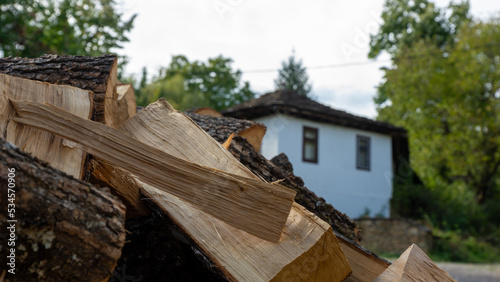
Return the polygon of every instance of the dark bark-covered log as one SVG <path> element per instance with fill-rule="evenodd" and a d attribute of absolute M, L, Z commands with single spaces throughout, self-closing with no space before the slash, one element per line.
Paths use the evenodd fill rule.
<path fill-rule="evenodd" d="M 269 182 L 273 182 L 280 181 L 281 185 L 292 189 L 297 192 L 295 199 L 296 202 L 315 214 L 326 222 L 332 226 L 333 230 L 352 240 L 357 241 L 361 240 L 359 230 L 354 222 L 346 215 L 338 211 L 331 205 L 325 202 L 323 198 L 317 196 L 305 186 L 299 185 L 303 183 L 301 179 L 296 177 L 292 174 L 288 173 L 276 166 L 260 154 L 254 150 L 252 146 L 243 138 L 239 136 L 235 136 L 232 141 L 228 149 L 233 155 L 237 159 L 251 171 L 256 175 Z"/>
<path fill-rule="evenodd" d="M 65 55 L 45 55 L 38 58 L 24 58 L 12 57 L 0 58 L 0 73 L 3 73 L 18 77 L 45 82 L 53 84 L 68 85 L 95 92 L 94 93 L 94 110 L 92 120 L 104 123 L 105 119 L 104 113 L 105 109 L 105 103 L 112 104 L 117 99 L 113 100 L 113 95 L 117 96 L 114 88 L 117 81 L 116 74 L 117 59 L 115 55 L 104 55 L 97 57 L 71 56 Z"/>
<path fill-rule="evenodd" d="M 110 276 L 121 254 L 121 249 L 125 240 L 125 232 L 124 225 L 125 207 L 118 199 L 105 190 L 96 188 L 88 184 L 75 179 L 26 154 L 0 138 L 0 181 L 1 189 L 0 205 L 4 212 L 10 203 L 15 205 L 15 211 L 13 206 L 9 206 L 9 212 L 0 213 L 0 249 L 1 253 L 0 260 L 3 269 L 11 269 L 8 265 L 12 260 L 6 257 L 14 251 L 15 257 L 15 274 L 7 273 L 6 281 L 102 281 Z M 15 241 L 11 235 L 9 227 L 15 227 Z M 15 187 L 11 190 L 7 189 L 9 183 L 14 183 Z M 6 220 L 18 220 L 10 223 Z M 6 242 L 13 242 L 9 246 Z"/>
<path fill-rule="evenodd" d="M 174 281 L 178 282 L 191 281 L 202 281 L 206 282 L 227 281 L 223 273 L 219 272 L 212 263 L 197 246 L 197 244 L 184 235 L 182 231 L 167 217 L 158 211 L 148 216 L 132 219 L 128 219 L 126 223 L 127 235 L 126 243 L 123 249 L 121 257 L 109 282 L 136 281 Z"/>

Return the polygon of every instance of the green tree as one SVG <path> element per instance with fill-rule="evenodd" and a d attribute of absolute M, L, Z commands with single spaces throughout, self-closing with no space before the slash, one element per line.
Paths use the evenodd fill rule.
<path fill-rule="evenodd" d="M 295 51 L 292 51 L 292 55 L 288 59 L 288 61 L 282 61 L 282 69 L 279 70 L 278 77 L 275 81 L 275 87 L 278 89 L 288 89 L 293 90 L 299 94 L 307 97 L 311 90 L 312 86 L 308 82 L 309 78 L 306 71 L 306 68 L 302 66 L 302 59 L 297 60 L 295 56 Z"/>
<path fill-rule="evenodd" d="M 137 97 L 137 104 L 144 106 L 161 98 L 165 98 L 175 109 L 183 111 L 195 107 L 199 107 L 207 105 L 207 102 L 204 95 L 199 91 L 190 91 L 185 88 L 185 78 L 180 74 L 176 74 L 166 79 L 155 79 L 151 84 L 147 84 L 140 92 L 140 96 Z"/>
<path fill-rule="evenodd" d="M 122 47 L 120 43 L 129 41 L 125 34 L 132 29 L 135 15 L 126 21 L 118 10 L 114 0 L 15 0 L 4 0 L 0 5 L 0 52 L 5 56 L 37 57 L 44 54 L 63 54 L 95 56 L 110 52 L 114 49 Z"/>
<path fill-rule="evenodd" d="M 464 1 L 457 4 L 451 3 L 447 9 L 438 9 L 435 4 L 426 0 L 386 0 L 381 17 L 383 21 L 377 34 L 370 36 L 370 47 L 369 58 L 376 58 L 383 50 L 394 56 L 402 47 L 410 47 L 415 43 L 421 40 L 439 47 L 441 47 L 452 42 L 460 26 L 471 19 L 469 11 L 470 6 L 468 1 Z"/>
<path fill-rule="evenodd" d="M 160 69 L 159 73 L 153 80 L 151 84 L 140 90 L 143 98 L 140 103 L 147 104 L 154 101 L 160 97 L 164 97 L 177 108 L 183 110 L 194 107 L 201 107 L 205 106 L 213 108 L 216 110 L 221 110 L 247 100 L 253 98 L 254 94 L 251 90 L 248 82 L 241 83 L 241 71 L 232 69 L 231 64 L 233 60 L 220 56 L 213 58 L 209 58 L 207 62 L 195 61 L 191 62 L 184 56 L 179 55 L 173 56 L 169 67 Z"/>
<path fill-rule="evenodd" d="M 471 190 L 478 204 L 486 205 L 489 199 L 499 199 L 500 137 L 500 121 L 497 112 L 500 107 L 500 22 L 497 18 L 485 22 L 469 20 L 467 2 L 450 6 L 452 13 L 438 10 L 424 0 L 425 4 L 418 7 L 431 7 L 436 20 L 432 21 L 428 19 L 429 25 L 427 29 L 423 25 L 417 29 L 429 31 L 417 33 L 422 36 L 407 35 L 403 32 L 409 28 L 396 29 L 393 36 L 388 35 L 372 37 L 372 54 L 379 54 L 382 50 L 392 54 L 393 67 L 385 69 L 384 81 L 380 85 L 375 99 L 378 109 L 378 119 L 408 128 L 412 153 L 412 166 L 430 188 L 447 189 L 457 195 L 468 195 Z M 389 0 L 386 4 L 385 14 L 390 15 L 389 7 L 397 12 L 419 18 L 416 13 L 400 11 L 407 8 L 408 3 L 418 3 L 423 1 L 395 1 Z M 391 26 L 386 21 L 410 23 L 407 19 L 400 20 L 386 17 L 383 25 Z M 398 38 L 396 41 L 373 40 L 375 38 Z M 434 28 L 436 23 L 441 27 L 447 27 L 442 29 Z M 422 18 L 413 22 L 421 25 Z M 387 3 L 397 3 L 401 5 L 389 6 Z M 444 20 L 443 15 L 452 15 L 456 14 Z"/>

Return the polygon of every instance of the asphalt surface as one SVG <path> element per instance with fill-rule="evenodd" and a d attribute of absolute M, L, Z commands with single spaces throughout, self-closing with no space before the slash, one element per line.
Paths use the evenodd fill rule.
<path fill-rule="evenodd" d="M 437 266 L 446 271 L 455 279 L 460 282 L 500 282 L 500 264 L 476 264 L 460 263 L 438 262 Z"/>

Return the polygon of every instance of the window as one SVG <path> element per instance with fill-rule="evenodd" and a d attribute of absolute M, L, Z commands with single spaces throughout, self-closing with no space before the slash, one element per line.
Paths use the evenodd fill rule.
<path fill-rule="evenodd" d="M 308 162 L 317 163 L 318 161 L 318 129 L 314 128 L 306 127 L 304 125 L 303 132 L 303 160 L 304 162 Z"/>
<path fill-rule="evenodd" d="M 357 152 L 356 156 L 357 160 L 357 169 L 366 170 L 370 170 L 370 139 L 369 137 L 361 136 L 357 136 Z"/>

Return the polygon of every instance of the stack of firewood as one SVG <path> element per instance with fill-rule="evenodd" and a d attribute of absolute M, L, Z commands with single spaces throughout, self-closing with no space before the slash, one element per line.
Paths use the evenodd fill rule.
<path fill-rule="evenodd" d="M 262 157 L 258 152 L 265 129 L 262 125 L 225 118 L 208 108 L 185 114 L 177 111 L 162 99 L 137 112 L 132 86 L 118 82 L 116 57 L 109 55 L 100 57 L 44 56 L 34 59 L 0 58 L 0 133 L 0 180 L 3 188 L 15 181 L 13 190 L 2 189 L 1 206 L 12 207 L 15 213 L 0 213 L 1 253 L 15 253 L 15 259 L 2 255 L 0 261 L 4 266 L 14 262 L 14 271 L 4 270 L 0 280 L 15 281 L 129 280 L 134 281 L 170 280 L 291 281 L 387 281 L 414 279 L 428 281 L 453 281 L 445 272 L 436 267 L 418 247 L 412 245 L 393 265 L 359 246 L 360 234 L 351 220 L 308 190 L 288 165 L 282 170 L 283 159 L 276 165 Z M 4 243 L 12 236 L 6 232 L 13 223 L 15 227 L 14 245 Z"/>

